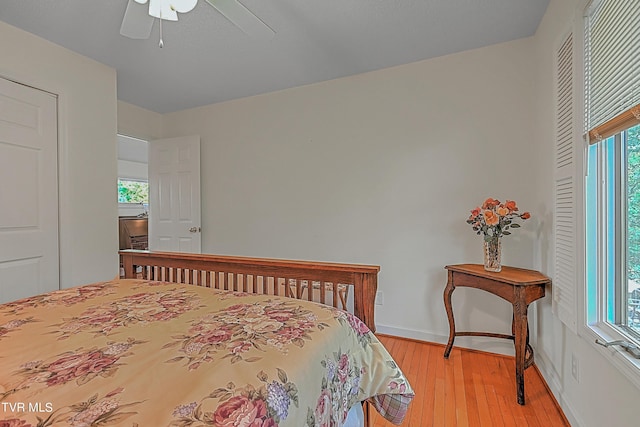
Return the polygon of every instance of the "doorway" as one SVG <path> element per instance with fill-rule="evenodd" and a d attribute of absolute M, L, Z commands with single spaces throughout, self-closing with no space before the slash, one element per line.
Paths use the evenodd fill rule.
<path fill-rule="evenodd" d="M 148 245 L 145 249 L 167 251 L 200 253 L 201 249 L 200 152 L 200 136 L 191 136 L 149 141 L 118 134 L 118 157 L 120 236 L 120 249 L 144 249 L 130 246 L 137 241 L 139 247 L 143 242 Z M 136 239 L 123 233 L 123 218 L 129 226 L 128 230 L 145 230 L 147 234 Z"/>

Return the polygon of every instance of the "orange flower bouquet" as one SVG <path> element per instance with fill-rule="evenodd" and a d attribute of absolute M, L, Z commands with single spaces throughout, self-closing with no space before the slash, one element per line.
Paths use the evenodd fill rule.
<path fill-rule="evenodd" d="M 519 228 L 521 224 L 512 221 L 517 218 L 525 220 L 531 217 L 530 212 L 518 213 L 518 208 L 516 202 L 508 200 L 504 203 L 492 198 L 487 198 L 481 206 L 473 209 L 467 221 L 478 235 L 483 234 L 486 241 L 502 237 L 502 236 L 511 234 L 510 229 L 515 228 Z"/>
<path fill-rule="evenodd" d="M 500 237 L 511 234 L 510 229 L 515 228 L 519 228 L 521 225 L 513 220 L 517 219 L 526 220 L 530 218 L 530 212 L 518 213 L 518 208 L 516 202 L 508 200 L 504 203 L 492 198 L 488 198 L 484 202 L 481 207 L 477 207 L 472 210 L 467 222 L 478 235 L 484 234 L 484 266 L 485 270 L 495 272 L 501 271 L 501 250 Z"/>

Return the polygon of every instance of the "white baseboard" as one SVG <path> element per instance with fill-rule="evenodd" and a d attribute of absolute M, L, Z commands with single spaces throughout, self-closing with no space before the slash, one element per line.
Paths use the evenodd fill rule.
<path fill-rule="evenodd" d="M 514 352 L 513 344 L 511 341 L 486 337 L 456 337 L 454 344 L 455 347 L 465 348 L 488 352 L 513 356 Z M 414 330 L 383 325 L 376 325 L 376 333 L 384 334 L 433 343 L 446 344 L 448 341 L 448 336 L 434 334 L 422 331 Z"/>
<path fill-rule="evenodd" d="M 390 326 L 380 325 L 376 325 L 376 333 L 394 336 L 422 341 L 435 343 L 446 344 L 449 338 L 444 336 L 433 334 L 427 333 L 423 331 L 412 330 Z"/>
<path fill-rule="evenodd" d="M 580 418 L 576 416 L 576 412 L 568 401 L 564 397 L 563 387 L 559 376 L 550 360 L 544 352 L 538 352 L 535 348 L 535 364 L 559 405 L 571 426 L 578 427 L 585 425 Z"/>

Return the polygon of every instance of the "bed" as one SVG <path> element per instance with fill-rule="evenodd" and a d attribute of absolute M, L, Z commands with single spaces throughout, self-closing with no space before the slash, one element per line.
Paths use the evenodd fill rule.
<path fill-rule="evenodd" d="M 373 303 L 377 285 L 378 266 L 139 251 L 121 251 L 124 277 L 40 295 L 0 305 L 0 425 L 9 427 L 106 426 L 225 426 L 269 427 L 342 426 L 355 420 L 367 426 L 370 406 L 392 423 L 400 424 L 414 394 L 404 375 L 375 335 Z M 337 308 L 345 302 L 345 291 L 349 291 L 348 307 L 353 313 Z"/>

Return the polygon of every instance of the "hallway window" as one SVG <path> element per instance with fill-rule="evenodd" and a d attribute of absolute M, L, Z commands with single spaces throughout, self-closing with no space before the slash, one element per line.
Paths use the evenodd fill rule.
<path fill-rule="evenodd" d="M 148 181 L 124 179 L 118 179 L 118 203 L 149 204 L 149 186 Z"/>

